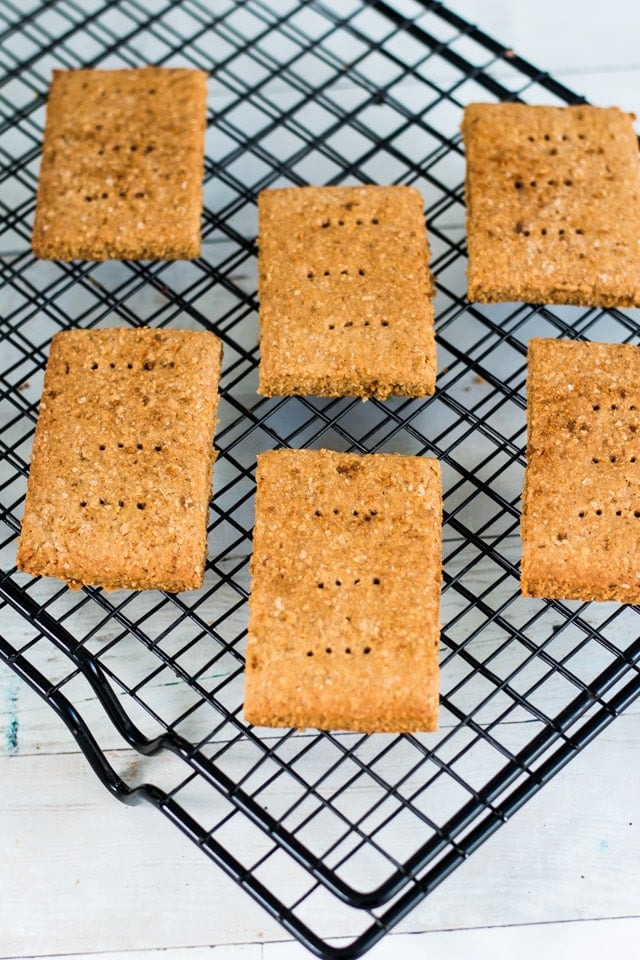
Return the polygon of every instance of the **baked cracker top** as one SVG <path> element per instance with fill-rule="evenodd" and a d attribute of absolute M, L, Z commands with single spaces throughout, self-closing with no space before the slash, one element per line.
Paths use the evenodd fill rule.
<path fill-rule="evenodd" d="M 297 394 L 378 396 L 383 398 L 391 394 L 423 396 L 434 392 L 436 365 L 433 323 L 433 285 L 428 266 L 428 250 L 421 194 L 405 186 L 361 186 L 357 187 L 307 187 L 263 191 L 259 198 L 260 234 L 259 283 L 260 305 L 260 392 L 268 396 Z"/>
<path fill-rule="evenodd" d="M 523 555 L 521 584 L 525 595 L 590 600 L 640 601 L 640 347 L 631 345 L 533 339 L 528 346 L 528 456 L 522 520 Z"/>
<path fill-rule="evenodd" d="M 208 508 L 211 490 L 212 442 L 218 397 L 221 343 L 213 334 L 196 330 L 113 329 L 61 331 L 52 340 L 33 448 L 27 496 L 18 553 L 18 568 L 32 574 L 61 578 L 76 586 L 81 584 L 176 591 L 200 586 L 206 553 Z"/>
<path fill-rule="evenodd" d="M 640 177 L 637 140 L 632 124 L 633 116 L 616 108 L 531 106 L 513 103 L 476 103 L 466 107 L 462 126 L 467 162 L 466 198 L 469 261 L 468 274 L 468 299 L 486 302 L 519 301 L 610 306 L 640 305 Z"/>
<path fill-rule="evenodd" d="M 438 704 L 438 661 L 441 566 L 441 487 L 439 462 L 425 457 L 344 454 L 323 450 L 275 450 L 259 454 L 247 665 L 245 717 L 251 722 L 267 726 L 292 726 L 375 731 L 435 730 Z"/>
<path fill-rule="evenodd" d="M 206 117 L 206 73 L 198 70 L 148 67 L 139 69 L 54 71 L 49 97 L 32 244 L 36 256 L 47 259 L 173 259 L 198 257 L 200 250 L 204 136 Z"/>

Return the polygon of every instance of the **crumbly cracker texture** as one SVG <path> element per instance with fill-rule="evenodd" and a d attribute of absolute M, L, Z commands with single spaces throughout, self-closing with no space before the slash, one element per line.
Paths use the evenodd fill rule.
<path fill-rule="evenodd" d="M 413 188 L 402 186 L 366 186 L 358 187 L 305 187 L 262 191 L 259 200 L 260 393 L 267 396 L 305 394 L 324 396 L 427 396 L 435 391 L 436 361 L 433 321 L 433 285 L 428 263 L 429 255 L 421 194 Z"/>
<path fill-rule="evenodd" d="M 466 184 L 469 300 L 485 302 L 518 301 L 612 307 L 640 306 L 640 176 L 637 138 L 633 128 L 633 116 L 616 108 L 532 106 L 514 103 L 475 103 L 466 107 L 462 126 L 467 162 Z"/>
<path fill-rule="evenodd" d="M 107 588 L 158 589 L 175 592 L 201 586 L 207 547 L 207 522 L 214 454 L 212 440 L 216 419 L 221 352 L 220 341 L 209 332 L 139 329 L 69 330 L 55 335 L 51 345 L 33 448 L 24 517 L 18 550 L 17 568 L 31 574 L 61 578 L 72 586 L 95 585 Z"/>
<path fill-rule="evenodd" d="M 441 484 L 439 463 L 434 459 L 387 454 L 365 455 L 303 450 L 276 450 L 258 455 L 257 492 L 244 714 L 247 721 L 263 726 L 400 732 L 437 729 L 439 617 L 441 578 Z"/>
<path fill-rule="evenodd" d="M 612 600 L 630 603 L 640 603 L 640 347 L 632 345 L 534 339 L 530 341 L 528 359 L 528 452 L 521 531 L 523 544 L 521 576 L 522 590 L 525 596 L 585 600 Z"/>
<path fill-rule="evenodd" d="M 200 70 L 147 67 L 139 69 L 54 71 L 48 99 L 47 115 L 32 242 L 33 253 L 40 258 L 61 260 L 152 259 L 193 259 L 200 254 L 204 139 L 206 120 L 206 73 Z"/>

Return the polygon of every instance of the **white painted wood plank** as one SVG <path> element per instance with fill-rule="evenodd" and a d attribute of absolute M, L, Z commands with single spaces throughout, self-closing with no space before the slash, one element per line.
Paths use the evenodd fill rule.
<path fill-rule="evenodd" d="M 114 952 L 100 953 L 101 960 L 262 960 L 263 950 L 261 943 L 254 944 L 214 945 L 204 947 L 172 948 L 156 950 L 129 950 Z M 95 951 L 86 953 L 62 954 L 56 956 L 55 960 L 86 960 L 97 957 Z M 6 960 L 22 960 L 22 958 L 16 956 L 6 958 Z"/>
<path fill-rule="evenodd" d="M 631 950 L 640 937 L 640 918 L 621 918 L 554 924 L 531 924 L 457 931 L 451 930 L 417 934 L 391 934 L 367 954 L 367 960 L 448 960 L 467 960 L 474 956 L 496 960 L 538 960 L 542 955 L 548 960 L 564 960 L 568 958 L 611 957 L 631 956 Z M 100 953 L 101 960 L 309 960 L 310 953 L 296 943 L 285 941 L 264 945 L 256 944 L 195 948 L 132 951 Z M 59 955 L 55 960 L 85 960 L 95 957 L 95 953 Z M 335 941 L 333 945 L 342 946 L 343 941 Z M 21 960 L 17 956 L 6 960 Z"/>
<path fill-rule="evenodd" d="M 640 6 L 631 0 L 610 0 L 605 6 L 598 0 L 536 0 L 535 5 L 528 0 L 485 0 L 480 4 L 475 0 L 447 0 L 447 6 L 496 39 L 509 45 L 525 59 L 559 77 L 575 71 L 596 72 L 605 68 L 622 69 L 640 66 L 640 57 L 637 39 L 640 34 Z"/>
<path fill-rule="evenodd" d="M 487 929 L 437 931 L 431 933 L 390 935 L 367 954 L 367 960 L 458 960 L 468 960 L 473 957 L 495 960 L 540 960 L 565 960 L 631 956 L 640 936 L 640 917 L 555 924 L 517 925 Z M 265 945 L 264 960 L 308 960 L 310 954 L 297 943 Z"/>
<path fill-rule="evenodd" d="M 566 77 L 565 82 L 573 89 L 595 105 L 605 107 L 615 105 L 626 111 L 636 114 L 640 114 L 640 68 L 624 69 L 613 71 L 589 72 L 576 72 Z M 640 120 L 635 121 L 636 130 L 640 132 Z"/>
<path fill-rule="evenodd" d="M 414 931 L 581 919 L 640 915 L 640 822 L 637 813 L 640 790 L 640 772 L 630 770 L 640 734 L 640 717 L 622 716 L 538 794 L 454 875 L 457 889 L 448 890 L 452 877 L 400 924 L 401 931 Z M 471 919 L 477 911 L 483 916 L 478 924 Z"/>
<path fill-rule="evenodd" d="M 124 808 L 105 794 L 79 755 L 2 758 L 0 762 L 0 783 L 6 784 L 0 816 L 0 863 L 12 865 L 0 872 L 0 957 L 110 951 L 283 940 L 283 930 L 159 815 L 146 807 Z M 628 759 L 635 755 L 640 732 L 639 716 L 623 716 L 539 794 L 401 924 L 400 931 L 413 932 L 638 915 L 640 824 L 636 816 L 640 789 L 640 768 Z M 332 926 L 336 934 L 348 935 L 350 926 L 341 918 Z M 320 922 L 335 923 L 327 915 Z"/>
<path fill-rule="evenodd" d="M 80 755 L 5 758 L 0 763 L 0 783 L 4 786 L 0 820 L 0 957 L 111 951 L 259 941 L 262 936 L 281 936 L 281 928 L 159 814 L 146 806 L 124 807 L 106 793 Z"/>

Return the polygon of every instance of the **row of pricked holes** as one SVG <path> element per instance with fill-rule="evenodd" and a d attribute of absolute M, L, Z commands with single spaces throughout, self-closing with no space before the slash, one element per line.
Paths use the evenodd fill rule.
<path fill-rule="evenodd" d="M 608 457 L 608 461 L 612 463 L 619 462 L 626 462 L 626 458 L 620 458 L 612 455 Z M 604 461 L 596 457 L 592 457 L 592 463 L 597 464 Z M 630 456 L 628 463 L 636 463 L 636 456 Z"/>
<path fill-rule="evenodd" d="M 602 409 L 601 404 L 596 403 L 592 405 L 592 409 L 597 412 Z M 618 405 L 614 403 L 610 404 L 610 409 L 613 411 L 620 409 Z M 637 409 L 636 405 L 631 404 L 628 408 L 630 412 L 631 411 L 636 411 Z M 632 432 L 636 432 L 637 427 L 634 425 L 630 425 L 632 429 Z"/>
<path fill-rule="evenodd" d="M 355 219 L 355 224 L 359 226 L 364 225 L 368 222 L 360 218 Z M 325 229 L 331 226 L 332 222 L 331 220 L 327 220 L 320 225 Z M 373 225 L 379 225 L 379 218 L 371 218 L 369 223 Z M 346 221 L 339 219 L 333 222 L 339 226 L 344 226 Z"/>
<path fill-rule="evenodd" d="M 589 512 L 583 510 L 578 512 L 578 517 L 581 519 L 585 518 Z M 600 508 L 596 508 L 593 512 L 596 516 L 602 516 L 604 511 Z M 640 510 L 637 509 L 633 511 L 633 517 L 639 519 L 640 519 Z M 623 515 L 623 510 L 617 509 L 615 512 L 615 516 L 620 517 Z M 628 510 L 628 515 L 631 515 L 632 511 Z"/>
<path fill-rule="evenodd" d="M 552 136 L 545 132 L 542 139 L 548 142 L 552 140 Z M 577 135 L 577 139 L 583 141 L 587 139 L 587 137 L 584 133 L 580 133 Z M 562 134 L 560 138 L 563 141 L 570 141 L 571 137 L 567 134 Z M 535 142 L 537 138 L 530 134 L 527 138 L 529 142 Z M 609 133 L 609 139 L 615 140 L 617 136 L 613 133 Z"/>
<path fill-rule="evenodd" d="M 148 360 L 141 363 L 141 369 L 146 371 L 153 370 L 156 365 L 156 361 Z M 175 361 L 172 360 L 165 363 L 162 363 L 161 366 L 173 369 L 175 366 Z M 91 370 L 95 370 L 99 369 L 99 365 L 97 361 L 94 361 L 91 365 Z M 118 366 L 115 362 L 111 361 L 108 365 L 110 369 L 114 369 Z M 125 367 L 130 370 L 134 368 L 134 363 L 128 362 Z"/>
<path fill-rule="evenodd" d="M 342 328 L 350 328 L 354 326 L 354 322 L 350 320 L 345 322 L 342 326 Z M 384 327 L 388 327 L 390 324 L 388 320 L 380 320 L 380 326 Z M 363 327 L 367 327 L 371 325 L 371 323 L 369 320 L 365 320 L 361 323 Z M 336 329 L 336 324 L 330 323 L 327 328 L 330 330 Z"/>
<path fill-rule="evenodd" d="M 307 279 L 313 279 L 317 276 L 331 276 L 331 270 L 324 270 L 322 274 L 318 273 L 316 276 L 312 270 L 307 273 Z M 365 270 L 362 268 L 358 268 L 358 276 L 365 276 Z M 345 269 L 340 271 L 340 275 L 349 275 L 349 271 Z"/>
<path fill-rule="evenodd" d="M 522 189 L 525 185 L 524 181 L 518 179 L 514 181 L 514 187 L 518 190 Z M 547 181 L 547 185 L 552 186 L 560 185 L 560 181 L 552 178 Z M 569 178 L 565 178 L 562 182 L 565 186 L 570 187 L 573 185 L 573 181 Z M 533 188 L 537 187 L 537 181 L 533 179 L 529 182 L 529 186 Z"/>
<path fill-rule="evenodd" d="M 103 192 L 102 194 L 88 195 L 84 195 L 85 202 L 91 202 L 95 200 L 106 200 L 110 196 L 108 192 Z M 147 194 L 143 191 L 137 191 L 131 195 L 137 199 L 143 199 Z M 122 190 L 118 192 L 118 197 L 121 199 L 128 199 L 128 191 Z"/>
<path fill-rule="evenodd" d="M 369 521 L 373 517 L 377 516 L 378 512 L 375 510 L 370 510 L 362 514 L 364 520 Z M 323 516 L 323 512 L 318 509 L 314 511 L 314 516 L 319 518 Z M 357 510 L 353 510 L 351 515 L 356 518 L 360 516 L 360 512 Z M 332 510 L 333 515 L 340 515 L 340 511 L 337 507 Z"/>
<path fill-rule="evenodd" d="M 152 144 L 147 144 L 142 152 L 147 155 L 153 152 L 155 148 Z M 122 148 L 122 144 L 114 144 L 112 148 L 113 152 L 119 152 Z M 137 152 L 138 148 L 138 144 L 131 144 L 129 147 L 130 152 Z M 103 155 L 105 151 L 105 147 L 101 145 L 97 151 L 98 155 Z M 101 130 L 102 126 L 97 124 L 95 130 Z"/>
<path fill-rule="evenodd" d="M 371 583 L 377 586 L 381 585 L 381 581 L 379 577 L 373 577 Z M 325 581 L 317 582 L 317 589 L 325 589 Z M 336 579 L 334 583 L 336 587 L 341 587 L 343 584 L 342 580 Z M 360 578 L 353 579 L 353 585 L 356 586 L 362 582 Z"/>
<path fill-rule="evenodd" d="M 365 646 L 362 650 L 362 654 L 368 655 L 371 651 L 372 648 L 369 646 Z M 344 648 L 344 653 L 348 655 L 352 653 L 352 648 L 348 646 Z M 335 651 L 330 647 L 326 647 L 324 651 L 325 653 L 330 655 Z M 309 649 L 306 653 L 306 657 L 313 657 L 315 652 Z"/>
<path fill-rule="evenodd" d="M 551 141 L 552 137 L 547 132 L 543 136 L 544 141 Z M 567 141 L 571 139 L 567 134 L 561 134 L 561 141 Z M 578 139 L 582 140 L 586 140 L 586 135 L 581 133 L 577 135 Z M 528 140 L 531 142 L 535 142 L 536 138 L 532 135 L 528 135 Z"/>
<path fill-rule="evenodd" d="M 525 237 L 529 237 L 532 231 L 528 230 L 520 230 L 516 229 L 516 234 L 520 233 Z M 580 235 L 584 235 L 585 231 L 581 228 L 578 228 L 575 230 L 575 234 Z M 549 232 L 547 228 L 542 228 L 540 232 L 542 236 L 547 236 Z M 562 236 L 566 234 L 567 231 L 563 228 L 558 229 L 558 236 Z"/>
<path fill-rule="evenodd" d="M 102 498 L 98 500 L 98 506 L 110 506 L 111 504 L 107 501 Z M 137 502 L 136 506 L 138 510 L 143 510 L 147 507 L 145 502 Z M 88 501 L 82 499 L 79 503 L 80 508 L 86 508 L 88 505 Z M 118 503 L 118 507 L 121 508 L 125 507 L 127 501 L 119 500 Z"/>
<path fill-rule="evenodd" d="M 162 452 L 163 448 L 162 444 L 157 444 L 152 448 L 157 452 Z M 140 442 L 136 444 L 136 449 L 140 451 L 144 450 L 144 444 Z M 125 444 L 122 442 L 118 442 L 116 445 L 118 449 L 125 449 Z M 106 444 L 99 444 L 98 448 L 100 452 L 106 450 Z"/>

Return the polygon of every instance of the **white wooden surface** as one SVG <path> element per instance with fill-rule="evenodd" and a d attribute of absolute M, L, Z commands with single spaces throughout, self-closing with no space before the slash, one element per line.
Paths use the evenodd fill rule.
<path fill-rule="evenodd" d="M 259 960 L 297 960 L 309 955 L 158 814 L 144 807 L 122 808 L 100 786 L 65 729 L 7 669 L 0 670 L 0 958 L 96 957 L 105 960 Z M 618 720 L 371 953 L 372 960 L 427 957 L 442 960 L 562 957 L 635 956 L 640 935 L 640 766 L 637 762 L 640 721 L 640 704 Z M 611 0 L 606 4 L 573 0 L 450 0 L 453 8 L 599 104 L 617 104 L 640 113 L 640 6 L 632 0 Z M 122 771 L 136 762 L 127 750 L 113 750 L 110 758 Z"/>

